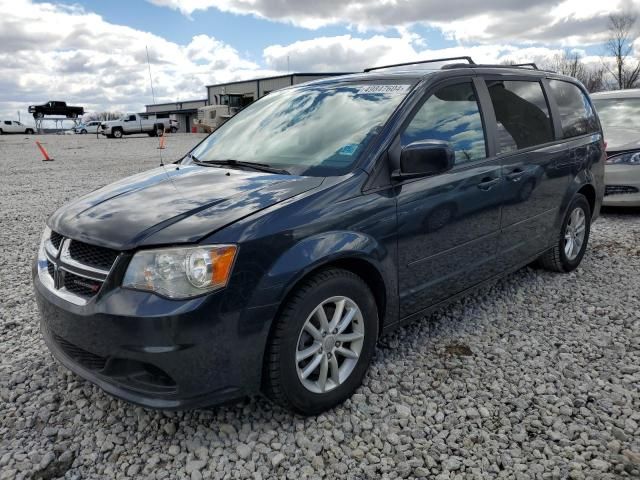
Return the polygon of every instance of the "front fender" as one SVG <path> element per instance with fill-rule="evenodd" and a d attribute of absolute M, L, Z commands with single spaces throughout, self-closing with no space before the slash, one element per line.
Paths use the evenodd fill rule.
<path fill-rule="evenodd" d="M 252 305 L 259 306 L 274 304 L 280 304 L 299 281 L 311 272 L 323 266 L 340 260 L 355 259 L 364 261 L 377 270 L 383 280 L 385 286 L 387 310 L 384 314 L 387 320 L 396 320 L 393 311 L 397 304 L 392 293 L 397 291 L 395 270 L 394 253 L 372 237 L 361 232 L 345 231 L 330 231 L 308 237 L 295 244 L 281 255 L 263 276 L 255 292 Z"/>

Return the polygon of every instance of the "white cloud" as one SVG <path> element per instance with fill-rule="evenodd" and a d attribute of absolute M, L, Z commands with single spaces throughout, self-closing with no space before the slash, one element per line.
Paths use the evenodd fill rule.
<path fill-rule="evenodd" d="M 563 45 L 580 45 L 600 43 L 606 30 L 607 15 L 612 12 L 625 10 L 640 11 L 640 0 L 539 0 L 535 2 L 528 0 L 458 0 L 454 2 L 443 2 L 439 0 L 327 0 L 312 2 L 293 0 L 147 0 L 156 5 L 172 8 L 188 16 L 199 10 L 215 8 L 221 11 L 250 15 L 313 29 L 332 24 L 342 24 L 354 26 L 360 31 L 385 27 L 409 26 L 417 23 L 436 26 L 456 40 L 491 43 L 499 42 L 551 42 Z"/>
<path fill-rule="evenodd" d="M 310 40 L 296 42 L 285 46 L 277 45 L 267 47 L 264 51 L 264 57 L 267 67 L 281 70 L 289 58 L 292 71 L 360 71 L 367 67 L 413 61 L 423 59 L 462 56 L 470 56 L 478 63 L 500 63 L 504 61 L 523 62 L 543 62 L 563 52 L 561 48 L 531 47 L 520 47 L 504 44 L 477 45 L 469 47 L 459 46 L 442 49 L 434 49 L 424 48 L 422 43 L 414 36 L 391 37 L 376 35 L 366 39 L 345 35 L 330 37 L 321 37 Z"/>
<path fill-rule="evenodd" d="M 206 35 L 197 35 L 186 45 L 179 45 L 154 34 L 107 22 L 98 15 L 88 12 L 77 6 L 65 6 L 19 0 L 0 0 L 0 111 L 0 115 L 14 117 L 17 110 L 25 111 L 28 105 L 53 100 L 65 100 L 74 105 L 83 105 L 87 111 L 104 110 L 143 110 L 144 104 L 152 103 L 145 45 L 149 48 L 156 100 L 160 102 L 191 98 L 204 98 L 206 84 L 273 73 L 242 57 L 235 49 L 221 41 Z"/>

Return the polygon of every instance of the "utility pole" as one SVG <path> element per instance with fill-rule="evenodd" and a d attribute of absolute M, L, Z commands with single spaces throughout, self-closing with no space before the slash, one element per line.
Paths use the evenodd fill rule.
<path fill-rule="evenodd" d="M 147 59 L 150 82 L 151 89 L 153 101 L 154 105 L 156 103 L 155 99 L 155 95 L 153 85 L 151 69 L 150 64 L 148 46 L 145 46 Z"/>

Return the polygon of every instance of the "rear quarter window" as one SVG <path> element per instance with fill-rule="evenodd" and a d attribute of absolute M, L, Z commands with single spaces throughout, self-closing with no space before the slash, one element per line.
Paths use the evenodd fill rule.
<path fill-rule="evenodd" d="M 579 87 L 574 84 L 565 81 L 557 80 L 549 80 L 549 86 L 551 91 L 551 95 L 557 104 L 560 116 L 560 121 L 564 138 L 569 138 L 596 132 L 599 131 L 598 123 L 595 112 L 588 98 Z"/>

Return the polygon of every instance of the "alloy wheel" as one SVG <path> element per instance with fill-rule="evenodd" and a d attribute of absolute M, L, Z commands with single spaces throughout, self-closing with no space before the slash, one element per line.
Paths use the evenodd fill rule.
<path fill-rule="evenodd" d="M 574 260 L 579 254 L 585 239 L 586 227 L 586 218 L 584 210 L 580 207 L 576 207 L 571 213 L 568 220 L 565 228 L 564 243 L 564 251 L 567 258 L 570 261 Z"/>
<path fill-rule="evenodd" d="M 325 393 L 336 388 L 348 379 L 358 362 L 363 346 L 365 334 L 365 326 L 361 310 L 353 300 L 343 296 L 336 296 L 325 300 L 315 308 L 306 320 L 299 335 L 296 352 L 296 366 L 298 377 L 304 387 L 308 390 L 315 393 Z"/>

